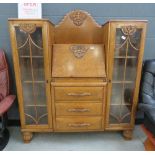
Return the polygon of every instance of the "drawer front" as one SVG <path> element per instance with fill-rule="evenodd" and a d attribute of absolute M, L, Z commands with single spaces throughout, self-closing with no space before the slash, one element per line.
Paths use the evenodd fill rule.
<path fill-rule="evenodd" d="M 59 118 L 61 117 L 56 118 L 56 126 L 58 130 L 74 130 L 78 131 L 79 129 L 79 131 L 84 130 L 94 130 L 101 129 L 102 123 L 102 118 L 100 117 L 89 117 L 83 116 L 85 117 L 80 117 L 76 116 L 78 117 L 67 117 Z"/>
<path fill-rule="evenodd" d="M 103 99 L 103 87 L 55 87 L 55 101 L 81 101 L 79 100 L 84 101 L 102 101 Z"/>
<path fill-rule="evenodd" d="M 72 116 L 76 115 L 74 116 L 87 115 L 101 115 L 102 113 L 102 103 L 59 103 L 57 104 L 56 105 L 56 115 L 59 116 L 63 116 L 65 115 Z"/>

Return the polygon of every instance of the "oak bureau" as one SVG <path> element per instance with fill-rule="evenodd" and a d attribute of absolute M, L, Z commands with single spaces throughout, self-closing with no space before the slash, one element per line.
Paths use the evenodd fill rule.
<path fill-rule="evenodd" d="M 80 10 L 75 10 L 68 13 L 58 25 L 54 25 L 49 21 L 45 19 L 9 19 L 9 25 L 13 59 L 20 115 L 21 125 L 21 130 L 23 134 L 24 142 L 30 142 L 34 132 L 80 132 L 112 130 L 121 131 L 126 139 L 131 139 L 134 126 L 135 116 L 139 91 L 145 38 L 147 21 L 129 20 L 112 20 L 102 25 L 97 24 L 91 16 L 87 12 Z"/>

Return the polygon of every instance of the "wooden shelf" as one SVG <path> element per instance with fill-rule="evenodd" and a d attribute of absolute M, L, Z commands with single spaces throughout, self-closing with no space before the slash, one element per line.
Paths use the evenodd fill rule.
<path fill-rule="evenodd" d="M 132 106 L 132 104 L 109 104 L 112 106 L 122 106 L 120 105 L 125 106 Z"/>
<path fill-rule="evenodd" d="M 128 84 L 133 83 L 135 82 L 133 81 L 112 81 L 112 83 L 119 83 L 117 84 L 122 83 L 130 83 Z"/>
<path fill-rule="evenodd" d="M 23 58 L 31 58 L 29 57 L 36 58 L 43 58 L 43 56 L 26 56 L 22 55 L 18 57 Z"/>
<path fill-rule="evenodd" d="M 45 81 L 23 81 L 23 83 L 45 83 Z"/>
<path fill-rule="evenodd" d="M 127 59 L 125 58 L 130 59 L 136 59 L 138 57 L 136 56 L 126 56 L 128 57 L 124 56 L 114 56 L 115 59 L 124 59 L 122 58 Z"/>
<path fill-rule="evenodd" d="M 47 105 L 23 105 L 26 107 L 47 107 Z"/>

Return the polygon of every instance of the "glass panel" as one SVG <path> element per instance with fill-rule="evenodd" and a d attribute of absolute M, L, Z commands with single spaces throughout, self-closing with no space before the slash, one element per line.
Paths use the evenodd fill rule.
<path fill-rule="evenodd" d="M 40 57 L 42 58 L 43 56 L 43 52 L 42 47 L 36 44 L 34 45 L 33 43 L 31 47 L 32 51 L 32 55 L 37 58 L 41 58 Z M 39 47 L 36 47 L 37 46 Z"/>
<path fill-rule="evenodd" d="M 25 45 L 27 45 L 28 48 L 28 34 L 25 32 L 19 29 L 19 27 L 15 27 L 16 34 L 17 46 L 18 48 L 22 48 L 21 47 L 25 49 L 26 49 Z M 23 50 L 23 51 L 25 54 L 30 52 L 27 51 L 29 50 Z"/>
<path fill-rule="evenodd" d="M 32 45 L 38 49 L 34 50 L 33 51 L 33 55 L 42 55 L 42 53 L 40 50 L 40 54 L 38 50 L 43 48 L 42 35 L 42 28 L 40 28 L 38 27 L 35 32 L 36 33 L 32 33 L 31 35 L 32 43 L 34 44 Z"/>
<path fill-rule="evenodd" d="M 135 81 L 136 75 L 137 63 L 137 59 L 133 58 L 129 58 L 131 59 L 126 59 L 127 62 L 126 67 L 126 73 L 125 80 L 128 81 Z"/>
<path fill-rule="evenodd" d="M 46 101 L 45 85 L 45 83 L 35 83 L 34 86 L 34 90 L 36 97 L 36 104 L 39 105 L 45 105 Z"/>
<path fill-rule="evenodd" d="M 141 33 L 142 29 L 135 29 L 135 27 L 129 26 L 125 27 L 119 28 L 116 29 L 116 38 L 115 42 L 116 42 L 115 48 L 114 59 L 113 73 L 112 82 L 111 106 L 110 109 L 110 118 L 109 122 L 112 124 L 115 124 L 130 123 L 130 115 L 132 107 L 135 83 L 137 67 L 137 63 L 139 52 L 141 37 Z"/>
<path fill-rule="evenodd" d="M 121 104 L 122 100 L 122 94 L 123 84 L 114 84 L 113 82 L 112 93 L 111 104 Z"/>
<path fill-rule="evenodd" d="M 19 27 L 16 27 L 16 32 L 17 44 L 19 55 L 20 69 L 22 80 L 23 93 L 24 107 L 25 107 L 24 112 L 25 110 L 26 124 L 28 125 L 33 124 L 31 125 L 47 124 L 48 122 L 47 117 L 46 96 L 45 92 L 46 92 L 45 86 L 44 67 L 43 47 L 42 36 L 42 29 L 41 27 L 37 27 L 35 31 L 31 33 L 20 30 Z"/>
<path fill-rule="evenodd" d="M 132 51 L 134 49 L 138 51 L 139 53 L 140 45 L 141 37 L 142 29 L 136 29 L 136 32 L 131 35 L 130 36 L 130 46 L 132 47 Z M 130 52 L 132 53 L 134 52 L 132 52 L 130 50 L 128 55 L 130 55 Z"/>
<path fill-rule="evenodd" d="M 27 105 L 34 105 L 33 89 L 33 87 L 31 83 L 24 83 L 22 84 L 23 86 L 23 94 L 24 104 Z"/>
<path fill-rule="evenodd" d="M 126 105 L 122 105 L 121 108 L 121 122 L 119 123 L 129 123 L 130 121 L 131 107 L 132 106 Z"/>
<path fill-rule="evenodd" d="M 135 49 L 129 44 L 128 49 L 128 53 L 127 54 L 130 58 L 130 56 L 133 57 L 137 57 L 139 53 L 139 51 Z"/>
<path fill-rule="evenodd" d="M 113 124 L 114 124 L 129 123 L 130 121 L 131 106 L 125 105 L 113 105 L 109 108 L 111 109 L 110 114 L 110 123 Z"/>
<path fill-rule="evenodd" d="M 126 54 L 126 42 L 125 44 L 126 40 L 126 36 L 122 33 L 121 29 L 116 29 L 116 41 L 115 52 L 115 56 L 125 56 Z"/>
<path fill-rule="evenodd" d="M 43 58 L 34 58 L 32 59 L 33 63 L 33 72 L 34 80 L 37 81 L 44 81 L 44 62 Z"/>
<path fill-rule="evenodd" d="M 113 76 L 113 81 L 119 81 L 123 80 L 124 76 L 124 69 L 125 63 L 125 59 L 120 58 L 120 59 L 115 58 L 114 61 Z"/>
<path fill-rule="evenodd" d="M 20 56 L 19 60 L 21 72 L 21 77 L 22 81 L 32 81 L 31 65 L 30 58 L 21 58 Z"/>
<path fill-rule="evenodd" d="M 19 51 L 19 55 L 21 58 L 24 58 L 25 57 L 25 58 L 28 58 L 30 56 L 30 53 L 29 53 L 29 45 L 28 42 L 26 44 L 24 44 L 23 45 L 19 47 L 18 51 Z M 22 47 L 23 46 L 23 47 Z"/>
<path fill-rule="evenodd" d="M 118 48 L 115 49 L 116 53 L 115 53 L 115 57 L 125 57 L 125 53 L 126 53 L 126 45 L 123 46 L 123 47 L 120 46 L 120 47 L 118 46 Z M 122 47 L 120 48 L 120 47 Z"/>
<path fill-rule="evenodd" d="M 32 82 L 28 83 L 23 83 L 23 94 L 25 106 L 31 106 L 29 105 L 34 106 L 34 105 L 39 106 L 45 106 L 46 104 L 46 96 L 45 91 L 42 90 L 45 90 L 45 84 L 43 83 L 34 83 L 36 84 L 32 85 Z M 34 85 L 34 90 L 33 92 L 33 87 Z"/>
<path fill-rule="evenodd" d="M 124 99 L 123 97 L 124 101 L 123 100 L 124 104 L 132 104 L 133 100 L 134 87 L 134 83 L 129 83 L 131 84 L 124 84 Z"/>
<path fill-rule="evenodd" d="M 47 124 L 48 123 L 47 120 L 48 120 L 47 115 L 48 117 L 47 112 L 47 107 L 37 107 L 38 116 L 40 116 L 38 118 L 39 124 Z"/>
<path fill-rule="evenodd" d="M 38 107 L 32 106 L 30 107 L 25 107 L 25 112 L 26 124 L 29 125 L 43 124 L 47 124 L 48 123 L 47 120 L 47 107 L 43 107 L 37 106 Z"/>
<path fill-rule="evenodd" d="M 109 118 L 110 124 L 116 124 L 120 123 L 119 118 L 120 120 L 119 116 L 120 114 L 120 110 L 121 106 L 119 105 L 111 105 L 110 110 L 110 120 Z"/>
<path fill-rule="evenodd" d="M 42 53 L 43 47 L 42 36 L 42 32 L 41 28 L 38 28 L 34 34 L 33 32 L 30 36 L 31 41 L 32 45 L 31 44 L 32 51 L 32 55 L 35 56 L 43 56 L 43 51 Z"/>

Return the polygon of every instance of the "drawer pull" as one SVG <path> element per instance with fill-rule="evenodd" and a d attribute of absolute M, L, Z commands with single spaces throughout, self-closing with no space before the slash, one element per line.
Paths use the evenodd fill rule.
<path fill-rule="evenodd" d="M 87 92 L 83 93 L 69 93 L 66 95 L 71 96 L 91 96 L 91 93 L 85 93 Z"/>
<path fill-rule="evenodd" d="M 87 127 L 91 125 L 90 123 L 69 123 L 68 126 L 71 127 Z"/>
<path fill-rule="evenodd" d="M 89 109 L 77 108 L 73 109 L 68 109 L 68 112 L 89 112 L 91 110 Z"/>

